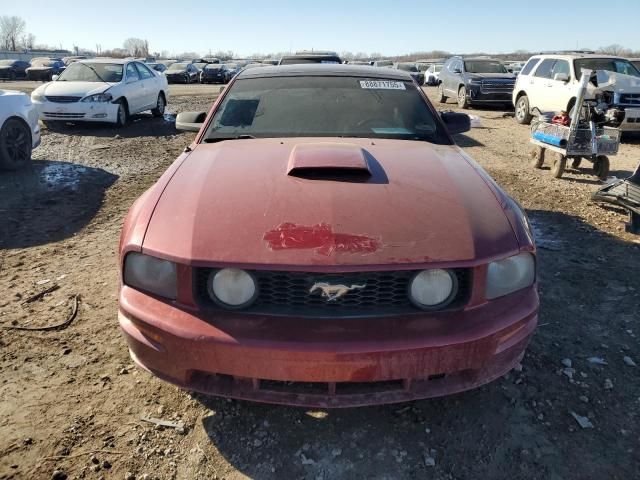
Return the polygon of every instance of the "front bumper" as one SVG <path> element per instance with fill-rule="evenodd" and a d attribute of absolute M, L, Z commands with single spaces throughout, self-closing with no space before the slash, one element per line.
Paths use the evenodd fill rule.
<path fill-rule="evenodd" d="M 163 379 L 186 389 L 206 394 L 271 403 L 327 408 L 389 403 L 446 395 L 477 387 L 505 374 L 520 360 L 537 324 L 538 296 L 533 287 L 465 311 L 415 314 L 395 317 L 314 319 L 226 313 L 214 316 L 174 306 L 125 286 L 121 289 L 119 303 L 119 321 L 133 358 L 139 365 Z"/>
<path fill-rule="evenodd" d="M 513 89 L 501 91 L 485 91 L 480 85 L 470 84 L 467 87 L 468 96 L 471 103 L 484 104 L 500 103 L 501 104 L 507 103 L 512 104 Z"/>
<path fill-rule="evenodd" d="M 118 105 L 110 102 L 84 102 L 60 103 L 46 101 L 44 102 L 33 102 L 37 109 L 40 119 L 46 121 L 100 122 L 117 123 L 117 117 Z"/>
<path fill-rule="evenodd" d="M 624 120 L 620 126 L 621 131 L 631 131 L 633 132 L 640 131 L 640 108 L 635 108 L 623 107 L 625 111 L 625 116 Z"/>

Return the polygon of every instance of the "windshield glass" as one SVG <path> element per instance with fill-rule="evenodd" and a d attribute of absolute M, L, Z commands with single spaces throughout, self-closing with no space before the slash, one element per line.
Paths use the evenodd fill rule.
<path fill-rule="evenodd" d="M 217 70 L 221 68 L 223 66 L 219 64 L 208 64 L 203 68 L 206 70 Z"/>
<path fill-rule="evenodd" d="M 281 65 L 308 64 L 325 63 L 336 64 L 341 63 L 337 57 L 326 57 L 318 56 L 316 57 L 293 57 L 283 58 L 281 62 Z"/>
<path fill-rule="evenodd" d="M 508 73 L 504 65 L 498 61 L 476 60 L 471 61 L 465 61 L 465 71 L 469 73 Z"/>
<path fill-rule="evenodd" d="M 188 63 L 174 63 L 169 66 L 168 71 L 182 71 L 186 70 Z"/>
<path fill-rule="evenodd" d="M 434 65 L 433 67 L 433 71 L 437 73 L 439 73 L 442 69 L 443 65 Z"/>
<path fill-rule="evenodd" d="M 401 63 L 397 65 L 397 68 L 400 70 L 411 72 L 417 72 L 418 70 L 415 64 L 413 64 Z"/>
<path fill-rule="evenodd" d="M 223 64 L 222 67 L 229 70 L 232 70 L 237 68 L 237 65 L 234 63 L 230 63 L 226 64 Z"/>
<path fill-rule="evenodd" d="M 68 66 L 60 76 L 58 81 L 108 82 L 115 83 L 122 81 L 123 71 L 123 64 L 95 63 L 74 62 Z"/>
<path fill-rule="evenodd" d="M 582 69 L 598 70 L 602 70 L 629 75 L 640 77 L 640 71 L 630 62 L 624 59 L 606 58 L 586 58 L 573 61 L 577 78 L 580 79 L 582 71 Z"/>
<path fill-rule="evenodd" d="M 207 141 L 248 135 L 261 138 L 298 137 L 351 137 L 420 140 L 445 144 L 450 143 L 447 137 L 413 82 L 349 77 L 329 77 L 310 76 L 306 77 L 283 77 L 240 79 L 235 82 L 214 115 L 205 135 Z"/>
<path fill-rule="evenodd" d="M 199 69 L 203 69 L 207 64 L 208 63 L 204 63 L 201 62 L 193 64 Z"/>

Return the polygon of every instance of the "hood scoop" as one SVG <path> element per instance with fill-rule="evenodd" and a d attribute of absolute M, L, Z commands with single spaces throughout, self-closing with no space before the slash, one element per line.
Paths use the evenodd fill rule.
<path fill-rule="evenodd" d="M 326 142 L 297 144 L 291 151 L 287 168 L 287 175 L 303 178 L 323 180 L 350 181 L 365 181 L 372 175 L 367 157 L 367 152 L 358 145 L 350 144 Z"/>

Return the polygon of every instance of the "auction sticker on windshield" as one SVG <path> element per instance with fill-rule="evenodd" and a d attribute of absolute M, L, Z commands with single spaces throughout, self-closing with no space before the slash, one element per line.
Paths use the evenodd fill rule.
<path fill-rule="evenodd" d="M 379 89 L 402 90 L 406 90 L 405 83 L 397 81 L 375 80 L 361 80 L 360 82 L 361 88 L 366 89 Z"/>

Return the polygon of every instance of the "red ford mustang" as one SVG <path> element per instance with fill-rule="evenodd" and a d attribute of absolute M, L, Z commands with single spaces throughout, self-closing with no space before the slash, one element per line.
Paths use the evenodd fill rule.
<path fill-rule="evenodd" d="M 396 402 L 450 394 L 479 386 L 507 373 L 521 358 L 538 321 L 535 248 L 531 228 L 523 211 L 475 162 L 456 147 L 450 135 L 469 129 L 469 117 L 455 113 L 438 114 L 407 72 L 345 65 L 298 65 L 251 69 L 240 73 L 217 100 L 209 114 L 190 112 L 178 115 L 177 128 L 200 130 L 196 139 L 148 192 L 135 202 L 126 219 L 120 243 L 121 279 L 118 318 L 134 361 L 159 377 L 191 391 L 257 401 L 319 407 L 339 407 Z"/>

